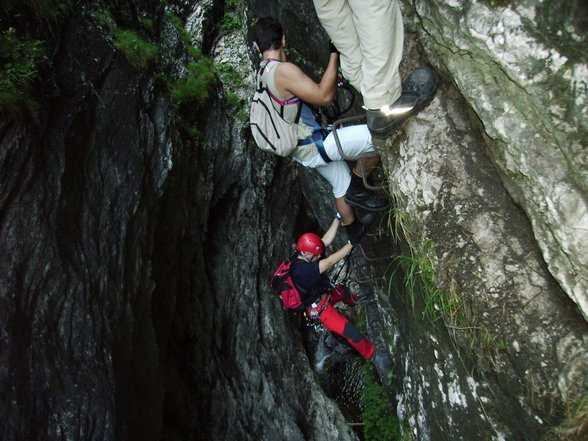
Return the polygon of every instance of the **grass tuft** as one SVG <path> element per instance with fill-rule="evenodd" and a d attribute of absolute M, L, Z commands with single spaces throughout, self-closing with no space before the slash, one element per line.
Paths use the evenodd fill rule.
<path fill-rule="evenodd" d="M 187 67 L 188 73 L 186 77 L 173 82 L 170 95 L 174 103 L 178 106 L 184 105 L 194 100 L 199 104 L 203 103 L 208 99 L 210 87 L 215 79 L 212 60 L 204 57 L 197 61 L 190 62 Z"/>
<path fill-rule="evenodd" d="M 376 382 L 372 366 L 366 366 L 365 371 L 365 384 L 362 399 L 363 408 L 362 415 L 362 419 L 364 426 L 364 435 L 365 441 L 393 441 L 402 439 L 402 432 L 399 421 L 391 407 L 385 391 L 381 385 Z"/>
<path fill-rule="evenodd" d="M 131 30 L 117 29 L 116 32 L 114 44 L 125 56 L 132 65 L 139 69 L 146 69 L 152 62 L 156 60 L 159 54 L 159 47 L 142 39 L 137 32 Z"/>
<path fill-rule="evenodd" d="M 569 403 L 568 406 L 566 418 L 561 425 L 550 430 L 542 440 L 543 441 L 584 441 L 588 439 L 588 392 L 578 401 Z"/>
<path fill-rule="evenodd" d="M 38 74 L 38 65 L 44 57 L 43 41 L 34 40 L 22 40 L 18 38 L 14 28 L 10 28 L 0 33 L 0 113 L 13 116 L 20 115 L 26 111 L 34 109 L 37 105 L 32 97 L 32 85 Z"/>

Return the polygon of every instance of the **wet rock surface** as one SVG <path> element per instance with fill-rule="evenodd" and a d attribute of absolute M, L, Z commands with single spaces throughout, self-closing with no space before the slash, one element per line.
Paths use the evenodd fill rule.
<path fill-rule="evenodd" d="M 358 437 L 315 373 L 314 352 L 306 352 L 299 317 L 285 312 L 266 282 L 299 233 L 328 227 L 335 211 L 328 185 L 318 175 L 257 150 L 245 124 L 227 98 L 230 93 L 246 101 L 257 59 L 240 27 L 220 28 L 225 13 L 224 2 L 170 2 L 132 1 L 111 9 L 120 26 L 131 27 L 152 19 L 152 27 L 141 34 L 162 49 L 157 64 L 144 69 L 134 67 L 113 43 L 113 31 L 96 18 L 106 3 L 79 6 L 42 28 L 49 58 L 36 89 L 41 109 L 32 118 L 0 119 L 0 413 L 2 439 L 169 440 L 354 440 Z M 586 289 L 583 202 L 586 196 L 583 154 L 586 126 L 581 89 L 586 61 L 573 54 L 578 41 L 570 8 L 583 11 L 577 2 L 566 3 L 558 37 L 544 40 L 545 33 L 557 25 L 545 2 L 491 9 L 483 2 L 404 2 L 408 34 L 403 74 L 426 61 L 438 70 L 444 81 L 432 104 L 406 124 L 381 150 L 394 203 L 411 221 L 406 239 L 417 247 L 429 238 L 437 287 L 453 294 L 462 321 L 453 314 L 433 322 L 411 307 L 400 272 L 389 281 L 389 260 L 370 262 L 359 254 L 353 276 L 375 287 L 374 298 L 351 313 L 355 321 L 366 317 L 368 337 L 393 360 L 392 376 L 379 372 L 399 416 L 417 440 L 458 439 L 537 439 L 564 418 L 566 406 L 585 395 L 588 358 L 582 291 Z M 186 69 L 189 57 L 181 38 L 168 19 L 171 12 L 187 19 L 194 43 L 217 62 L 230 64 L 241 82 L 216 80 L 208 101 L 181 108 L 171 105 L 169 79 Z M 245 27 L 254 17 L 273 13 L 284 21 L 292 53 L 319 72 L 327 57 L 326 42 L 309 3 L 251 1 L 235 9 Z M 362 241 L 367 256 L 410 254 L 405 242 L 394 242 L 386 214 L 378 220 L 381 232 Z M 542 43 L 525 40 L 532 48 L 548 48 L 550 66 L 538 67 L 515 47 L 529 35 Z M 572 104 L 562 97 L 550 104 L 549 84 L 575 98 Z"/>
<path fill-rule="evenodd" d="M 291 324 L 267 286 L 268 274 L 289 246 L 294 220 L 298 218 L 302 197 L 289 164 L 255 151 L 243 124 L 235 122 L 224 99 L 214 96 L 204 105 L 193 104 L 188 116 L 171 105 L 167 90 L 157 81 L 155 71 L 135 69 L 112 43 L 112 35 L 96 21 L 97 9 L 74 10 L 61 24 L 47 81 L 50 86 L 39 120 L 2 120 L 1 179 L 1 369 L 0 373 L 2 440 L 96 439 L 213 439 L 304 440 L 356 439 L 333 402 L 317 387 L 304 352 L 297 343 Z M 168 72 L 181 72 L 186 54 L 160 3 L 133 2 L 136 11 L 161 22 L 163 53 L 160 68 Z M 223 10 L 213 9 L 203 16 L 216 21 Z M 200 138 L 186 128 L 186 119 L 202 132 Z"/>

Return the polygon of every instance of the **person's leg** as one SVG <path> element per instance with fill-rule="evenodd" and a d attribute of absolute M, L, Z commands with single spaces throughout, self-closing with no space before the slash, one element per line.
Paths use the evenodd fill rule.
<path fill-rule="evenodd" d="M 357 327 L 350 322 L 336 310 L 333 306 L 328 304 L 320 316 L 321 323 L 328 329 L 344 337 L 349 344 L 363 357 L 367 359 L 371 358 L 374 352 L 374 347 L 372 343 L 363 337 Z"/>
<path fill-rule="evenodd" d="M 399 0 L 349 0 L 349 6 L 352 11 L 354 28 L 359 40 L 360 49 L 363 57 L 361 93 L 363 97 L 365 106 L 369 109 L 378 109 L 386 105 L 392 104 L 401 94 L 401 81 L 398 69 L 402 58 L 404 36 L 403 21 Z"/>
<path fill-rule="evenodd" d="M 359 158 L 366 154 L 370 154 L 374 152 L 374 148 L 370 141 L 371 137 L 368 127 L 364 124 L 343 127 L 336 130 L 344 156 L 341 153 L 336 143 L 334 134 L 331 132 L 324 141 L 325 150 L 328 156 L 333 160 L 342 160 L 345 158 Z M 358 164 L 354 167 L 353 171 L 358 177 L 363 177 L 365 172 L 365 176 L 368 177 L 376 166 L 380 163 L 380 156 L 369 156 L 358 159 Z M 359 166 L 359 161 L 363 161 L 363 167 Z"/>
<path fill-rule="evenodd" d="M 361 91 L 363 57 L 359 43 L 359 39 L 355 29 L 351 10 L 347 0 L 314 0 L 314 7 L 320 22 L 334 44 L 340 53 L 341 68 L 344 76 L 357 91 Z"/>
<path fill-rule="evenodd" d="M 366 178 L 370 176 L 374 169 L 379 165 L 380 161 L 380 156 L 372 156 L 364 158 L 358 160 L 356 166 L 352 170 L 356 175 L 363 178 L 365 176 Z"/>
<path fill-rule="evenodd" d="M 384 139 L 390 135 L 410 116 L 421 110 L 432 95 L 437 86 L 438 76 L 430 67 L 424 67 L 412 73 L 405 81 L 401 82 L 398 68 L 402 59 L 404 34 L 401 8 L 398 0 L 348 0 L 364 60 L 362 67 L 362 86 L 361 91 L 367 111 L 367 124 L 375 138 Z"/>
<path fill-rule="evenodd" d="M 341 160 L 339 161 L 333 161 L 323 166 L 316 167 L 316 170 L 331 184 L 336 206 L 343 220 L 342 224 L 346 231 L 350 241 L 355 244 L 359 242 L 373 222 L 374 218 L 367 215 L 357 220 L 353 208 L 347 203 L 345 197 L 351 181 L 351 174 L 346 162 Z"/>
<path fill-rule="evenodd" d="M 341 147 L 341 151 L 336 143 L 334 134 L 331 132 L 326 138 L 323 143 L 326 152 L 328 157 L 336 162 L 344 162 L 343 160 L 347 158 L 360 158 L 364 155 L 375 152 L 370 140 L 371 136 L 367 124 L 342 127 L 344 128 L 337 129 L 337 134 Z M 350 205 L 363 208 L 372 211 L 381 211 L 388 208 L 388 201 L 378 196 L 373 192 L 366 189 L 363 183 L 363 176 L 361 168 L 356 166 L 353 173 L 350 174 L 345 196 L 346 203 Z M 380 160 L 379 156 L 373 156 L 361 159 L 364 163 L 364 169 L 367 177 Z"/>
<path fill-rule="evenodd" d="M 353 208 L 346 203 L 344 197 L 350 182 L 350 171 L 348 165 L 343 161 L 332 161 L 324 166 L 316 167 L 316 169 L 320 175 L 324 177 L 331 185 L 333 194 L 335 198 L 335 204 L 337 209 L 343 220 L 343 225 L 352 223 L 355 219 Z"/>
<path fill-rule="evenodd" d="M 335 198 L 335 202 L 336 208 L 342 218 L 343 226 L 349 225 L 355 221 L 355 214 L 352 206 L 351 206 L 345 201 L 345 197 Z"/>
<path fill-rule="evenodd" d="M 342 153 L 338 148 L 333 131 L 329 133 L 323 142 L 326 154 L 333 161 L 341 161 L 347 158 L 357 158 L 369 153 L 374 153 L 374 148 L 371 142 L 371 134 L 366 124 L 360 124 L 347 126 L 337 129 L 337 136 L 341 145 Z"/>

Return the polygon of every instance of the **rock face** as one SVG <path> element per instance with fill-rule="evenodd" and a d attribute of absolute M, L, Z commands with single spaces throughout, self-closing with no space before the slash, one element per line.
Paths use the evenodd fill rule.
<path fill-rule="evenodd" d="M 587 42 L 586 7 L 575 0 L 562 5 L 547 1 L 515 2 L 507 7 L 493 7 L 483 2 L 414 2 L 416 27 L 431 61 L 442 67 L 484 125 L 484 142 L 509 194 L 523 208 L 532 225 L 533 233 L 551 273 L 588 319 L 588 208 L 586 197 L 588 190 L 588 157 L 586 153 L 588 136 L 587 107 L 588 57 L 584 48 Z"/>
<path fill-rule="evenodd" d="M 110 9 L 106 3 L 69 11 L 47 35 L 50 58 L 38 120 L 1 120 L 0 317 L 0 391 L 3 440 L 111 439 L 174 440 L 200 439 L 303 440 L 355 439 L 336 406 L 316 385 L 306 357 L 293 336 L 292 324 L 267 286 L 268 275 L 276 263 L 287 256 L 292 229 L 301 207 L 301 193 L 290 165 L 259 153 L 248 142 L 246 127 L 229 116 L 232 111 L 217 84 L 216 94 L 205 104 L 175 109 L 160 78 L 183 70 L 188 59 L 185 47 L 165 14 L 182 12 L 181 6 L 135 1 Z M 153 20 L 150 34 L 143 30 L 141 35 L 162 48 L 157 66 L 144 70 L 133 67 L 113 43 L 113 32 L 98 19 L 107 10 L 120 27 L 129 27 L 140 18 Z M 222 21 L 222 6 L 212 4 L 202 12 L 202 47 L 213 47 L 212 23 Z M 200 130 L 201 136 L 195 136 L 188 123 Z"/>
<path fill-rule="evenodd" d="M 586 319 L 586 182 L 586 53 L 578 57 L 577 45 L 586 35 L 578 18 L 587 13 L 576 4 L 559 12 L 557 23 L 546 20 L 549 6 L 542 2 L 526 2 L 524 7 L 492 8 L 480 2 L 413 2 L 406 14 L 428 61 L 440 71 L 445 80 L 432 105 L 405 125 L 404 131 L 388 141 L 384 151 L 391 180 L 390 187 L 402 211 L 408 213 L 410 234 L 418 257 L 434 261 L 436 286 L 445 291 L 445 301 L 434 300 L 438 308 L 448 308 L 442 316 L 448 335 L 419 321 L 404 323 L 395 347 L 402 384 L 398 391 L 398 414 L 409 421 L 418 439 L 476 439 L 472 429 L 490 439 L 539 439 L 551 423 L 558 420 L 569 402 L 577 402 L 585 395 L 588 354 Z M 552 31 L 566 28 L 567 39 Z M 432 241 L 434 248 L 422 249 L 426 239 Z M 412 52 L 404 59 L 413 60 L 419 56 Z M 403 304 L 397 299 L 391 299 L 397 309 Z M 451 350 L 451 341 L 459 351 Z"/>
<path fill-rule="evenodd" d="M 442 88 L 428 108 L 405 126 L 405 135 L 394 147 L 390 146 L 389 167 L 393 180 L 391 184 L 402 208 L 411 214 L 414 240 L 430 239 L 435 246 L 418 256 L 425 260 L 430 257 L 435 263 L 436 286 L 445 292 L 445 301 L 436 301 L 438 308 L 447 308 L 443 315 L 448 334 L 418 317 L 415 322 L 408 320 L 395 351 L 403 380 L 399 393 L 399 411 L 406 419 L 417 413 L 421 417 L 413 421 L 420 439 L 438 439 L 451 433 L 448 439 L 475 439 L 475 432 L 505 434 L 507 439 L 538 439 L 543 431 L 536 420 L 553 418 L 549 409 L 562 406 L 567 397 L 581 396 L 586 369 L 586 323 L 548 271 L 534 242 L 529 222 L 504 189 L 494 166 L 484 151 L 482 138 L 467 124 L 466 105 L 454 90 Z M 445 415 L 457 412 L 467 416 L 460 425 L 457 418 L 448 421 Z M 483 416 L 475 428 L 472 413 Z M 398 298 L 391 302 L 400 308 Z M 461 350 L 452 350 L 452 343 Z"/>
<path fill-rule="evenodd" d="M 48 57 L 34 90 L 40 109 L 32 118 L 0 118 L 0 413 L 2 440 L 314 440 L 357 440 L 335 403 L 321 391 L 301 342 L 298 319 L 285 312 L 267 285 L 268 277 L 300 231 L 327 225 L 334 210 L 329 189 L 315 174 L 261 152 L 253 145 L 239 105 L 248 99 L 257 60 L 243 30 L 256 17 L 273 14 L 284 22 L 292 53 L 315 73 L 325 64 L 326 42 L 309 1 L 190 2 L 132 1 L 75 5 L 50 20 L 39 18 L 40 11 L 11 3 L 1 10 L 0 32 L 8 25 L 45 42 Z M 392 400 L 400 417 L 417 440 L 537 439 L 565 418 L 564 410 L 586 394 L 588 371 L 588 329 L 586 321 L 586 200 L 585 29 L 579 28 L 586 11 L 574 0 L 558 6 L 540 1 L 490 8 L 487 2 L 404 2 L 408 42 L 403 73 L 425 61 L 437 68 L 445 81 L 431 105 L 408 123 L 382 150 L 391 190 L 415 256 L 432 263 L 437 287 L 450 295 L 451 306 L 433 322 L 422 314 L 423 301 L 417 298 L 413 309 L 398 270 L 392 281 L 383 280 L 370 307 L 368 334 L 395 358 Z M 219 72 L 207 100 L 173 106 L 169 90 L 191 61 L 184 37 L 173 25 L 175 15 L 185 23 L 193 43 L 214 60 Z M 108 12 L 117 28 L 134 29 L 160 50 L 158 59 L 145 68 L 135 67 L 115 42 L 115 29 L 103 13 Z M 394 248 L 391 236 L 366 240 L 366 249 Z M 371 268 L 380 278 L 389 262 Z M 411 253 L 406 243 L 399 253 Z"/>

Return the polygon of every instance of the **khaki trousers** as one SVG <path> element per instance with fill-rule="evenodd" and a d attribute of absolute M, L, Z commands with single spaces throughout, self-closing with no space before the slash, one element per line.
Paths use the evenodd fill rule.
<path fill-rule="evenodd" d="M 365 108 L 378 109 L 385 105 L 390 105 L 401 95 L 401 81 L 398 70 L 402 57 L 404 32 L 400 5 L 398 0 L 313 0 L 316 12 L 323 27 L 341 54 L 341 66 L 344 77 L 362 94 Z"/>

